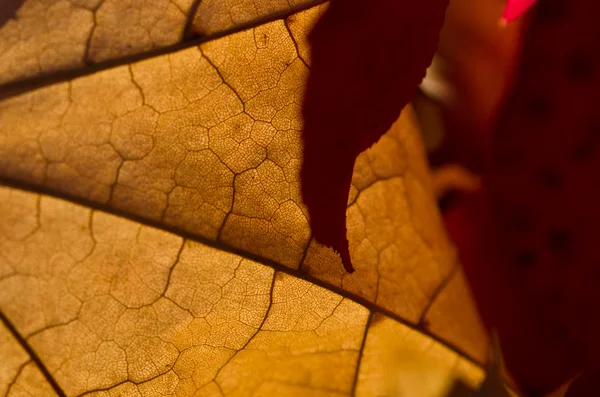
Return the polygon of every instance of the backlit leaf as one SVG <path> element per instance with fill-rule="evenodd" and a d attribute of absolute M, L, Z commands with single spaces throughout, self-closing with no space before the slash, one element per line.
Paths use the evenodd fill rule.
<path fill-rule="evenodd" d="M 481 379 L 487 342 L 436 208 L 431 183 L 412 109 L 408 106 L 381 141 L 356 159 L 347 212 L 349 244 L 357 272 L 348 276 L 335 252 L 313 241 L 300 191 L 299 174 L 303 156 L 301 105 L 310 63 L 306 35 L 325 6 L 316 6 L 301 12 L 284 5 L 257 13 L 252 1 L 226 8 L 236 18 L 217 29 L 233 29 L 226 35 L 199 40 L 174 38 L 182 47 L 154 51 L 171 38 L 159 26 L 181 26 L 163 9 L 186 8 L 175 3 L 145 2 L 140 9 L 114 2 L 140 21 L 108 26 L 106 46 L 76 40 L 59 29 L 31 39 L 26 58 L 46 62 L 1 75 L 13 84 L 0 103 L 0 289 L 0 352 L 0 394 L 29 395 L 157 396 L 244 395 L 370 395 L 401 378 L 405 388 L 418 388 L 396 363 L 380 371 L 379 353 L 389 348 L 398 352 L 395 363 L 416 356 L 445 380 L 458 377 L 475 388 Z M 94 4 L 26 1 L 18 18 L 0 29 L 0 37 L 13 37 L 10 29 L 47 23 L 86 25 L 72 18 L 97 15 L 97 25 L 112 2 Z M 88 67 L 77 51 L 70 62 L 66 54 L 71 46 L 81 45 L 84 52 L 107 47 L 111 62 Z M 126 35 L 139 26 L 155 27 L 152 45 Z M 58 49 L 66 51 L 60 62 L 44 55 Z"/>

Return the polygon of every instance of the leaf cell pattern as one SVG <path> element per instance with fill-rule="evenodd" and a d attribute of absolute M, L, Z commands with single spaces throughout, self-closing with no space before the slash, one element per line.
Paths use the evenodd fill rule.
<path fill-rule="evenodd" d="M 0 306 L 23 340 L 39 356 L 33 361 L 6 329 L 2 327 L 2 343 L 9 359 L 2 372 L 7 388 L 18 390 L 20 383 L 41 378 L 36 363 L 42 361 L 65 395 L 219 395 L 258 395 L 315 393 L 319 395 L 348 395 L 357 387 L 367 390 L 379 380 L 370 378 L 370 365 L 376 365 L 382 348 L 412 349 L 431 356 L 448 376 L 455 374 L 474 385 L 480 380 L 481 370 L 440 343 L 382 314 L 371 315 L 366 307 L 320 286 L 254 261 L 151 227 L 49 196 L 4 187 L 0 189 L 3 205 L 9 216 L 2 220 Z M 23 213 L 32 214 L 29 224 L 12 223 Z M 364 360 L 357 379 L 358 358 L 362 354 Z M 368 328 L 367 344 L 362 345 Z M 364 390 L 356 395 L 369 395 Z"/>
<path fill-rule="evenodd" d="M 327 0 L 251 0 L 231 0 L 225 1 L 201 0 L 24 0 L 0 28 L 0 85 L 18 82 L 33 77 L 47 77 L 51 80 L 55 72 L 74 72 L 93 65 L 109 66 L 124 59 L 145 58 L 147 53 L 161 54 L 194 45 L 198 42 L 286 16 L 322 3 Z"/>

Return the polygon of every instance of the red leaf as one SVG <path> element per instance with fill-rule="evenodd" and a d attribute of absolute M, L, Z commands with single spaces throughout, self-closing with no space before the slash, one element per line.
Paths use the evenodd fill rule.
<path fill-rule="evenodd" d="M 498 334 L 504 362 L 512 377 L 528 396 L 544 395 L 558 387 L 576 374 L 581 366 L 581 358 L 574 350 L 571 341 L 544 318 L 531 298 L 531 294 L 518 280 L 518 275 L 512 267 L 506 265 L 506 255 L 503 251 L 499 226 L 490 205 L 491 197 L 484 191 L 472 193 L 462 193 L 456 204 L 448 210 L 444 218 L 447 230 L 460 250 L 461 263 L 485 325 L 489 329 L 495 329 Z"/>
<path fill-rule="evenodd" d="M 527 32 L 517 82 L 504 108 L 489 147 L 480 148 L 487 158 L 486 173 L 482 175 L 482 183 L 489 197 L 482 204 L 460 209 L 464 213 L 447 215 L 449 229 L 459 247 L 465 271 L 485 321 L 497 327 L 508 370 L 524 390 L 542 395 L 568 380 L 582 369 L 600 369 L 600 319 L 595 315 L 600 299 L 598 287 L 600 256 L 597 228 L 600 221 L 600 186 L 596 183 L 600 170 L 600 134 L 597 93 L 600 89 L 597 67 L 600 45 L 597 39 L 600 4 L 595 0 L 541 0 Z"/>
<path fill-rule="evenodd" d="M 600 170 L 598 112 L 598 92 L 600 88 L 598 73 L 600 4 L 595 0 L 541 0 L 526 36 L 519 76 L 513 92 L 507 103 L 493 138 L 490 172 L 485 183 L 493 190 L 497 218 L 508 220 L 525 216 L 526 223 L 504 222 L 501 229 L 504 250 L 507 254 L 507 265 L 516 269 L 518 282 L 527 287 L 529 304 L 536 306 L 550 328 L 563 333 L 573 342 L 574 349 L 582 353 L 590 365 L 600 368 L 600 322 L 594 314 L 600 302 L 600 294 L 598 290 L 600 255 L 597 230 L 600 217 L 600 186 L 596 183 Z M 521 261 L 525 254 L 530 260 Z"/>
<path fill-rule="evenodd" d="M 506 7 L 502 16 L 502 19 L 507 22 L 511 22 L 519 17 L 529 9 L 537 0 L 507 0 Z"/>
<path fill-rule="evenodd" d="M 312 47 L 311 66 L 304 103 L 304 161 L 301 173 L 303 199 L 308 208 L 313 235 L 318 242 L 334 248 L 341 256 L 344 266 L 348 272 L 353 272 L 346 234 L 346 209 L 352 173 L 356 157 L 376 142 L 391 126 L 414 93 L 433 57 L 448 0 L 332 0 L 327 11 L 316 25 L 309 38 Z"/>

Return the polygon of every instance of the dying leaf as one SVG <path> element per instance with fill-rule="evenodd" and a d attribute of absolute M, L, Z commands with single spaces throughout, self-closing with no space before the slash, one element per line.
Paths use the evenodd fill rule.
<path fill-rule="evenodd" d="M 44 61 L 45 68 L 23 68 L 24 74 L 1 74 L 18 89 L 0 101 L 0 264 L 0 394 L 19 395 L 117 396 L 284 395 L 370 395 L 399 379 L 406 389 L 418 387 L 395 366 L 381 367 L 381 351 L 412 351 L 396 360 L 415 357 L 435 369 L 441 385 L 456 376 L 476 388 L 481 379 L 487 343 L 451 245 L 443 230 L 412 109 L 408 106 L 385 136 L 356 160 L 347 211 L 349 244 L 357 272 L 346 274 L 337 255 L 311 238 L 307 211 L 301 200 L 299 176 L 303 156 L 301 104 L 310 62 L 306 35 L 325 7 L 321 6 L 294 13 L 282 5 L 275 14 L 257 16 L 252 2 L 237 2 L 226 10 L 235 20 L 256 23 L 243 32 L 236 23 L 218 28 L 232 30 L 200 41 L 175 39 L 180 45 L 161 54 L 128 35 L 127 25 L 104 30 L 104 46 L 80 44 L 92 55 L 91 48 L 110 48 L 111 62 L 87 67 L 85 62 L 64 64 L 44 55 L 54 49 L 70 50 L 59 43 L 79 43 L 56 26 L 77 21 L 61 18 L 61 11 L 73 9 L 70 17 L 107 15 L 111 3 L 117 16 L 120 2 L 92 4 L 58 2 L 44 15 L 37 1 L 27 0 L 18 19 L 0 29 L 0 37 L 12 37 L 14 26 L 49 25 L 48 37 L 32 37 L 28 51 Z M 171 19 L 158 1 L 140 7 L 144 27 L 157 26 L 155 42 L 169 42 L 172 33 L 157 28 Z M 135 60 L 118 51 L 121 42 L 142 45 Z"/>
<path fill-rule="evenodd" d="M 432 0 L 415 2 L 410 0 L 334 0 L 309 36 L 311 47 L 311 66 L 303 109 L 305 127 L 303 133 L 305 159 L 302 166 L 302 197 L 307 206 L 315 239 L 339 253 L 345 268 L 350 273 L 354 271 L 348 247 L 346 224 L 346 210 L 355 160 L 359 154 L 373 145 L 391 126 L 404 106 L 410 101 L 423 77 L 435 51 L 448 0 Z"/>

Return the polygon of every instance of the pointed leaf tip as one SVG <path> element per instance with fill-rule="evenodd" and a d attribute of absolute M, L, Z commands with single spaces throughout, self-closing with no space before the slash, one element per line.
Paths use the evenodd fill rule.
<path fill-rule="evenodd" d="M 308 210 L 312 232 L 316 241 L 332 248 L 340 254 L 345 268 L 350 274 L 353 270 L 346 235 L 346 211 L 355 160 L 358 155 L 379 140 L 397 119 L 402 109 L 412 98 L 433 57 L 449 0 L 424 0 L 417 2 L 410 0 L 333 0 L 310 34 L 311 64 L 303 106 L 304 127 L 303 132 L 304 153 L 301 177 L 303 200 Z"/>

